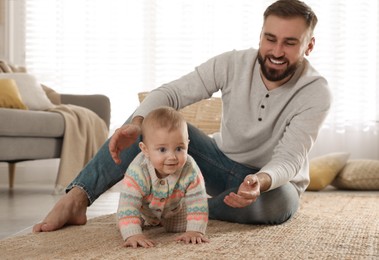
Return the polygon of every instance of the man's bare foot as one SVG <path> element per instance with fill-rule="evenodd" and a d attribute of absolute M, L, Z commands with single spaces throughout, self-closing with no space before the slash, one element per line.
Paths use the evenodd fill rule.
<path fill-rule="evenodd" d="M 59 229 L 66 225 L 83 225 L 87 223 L 86 211 L 88 203 L 88 199 L 86 193 L 80 188 L 74 187 L 58 201 L 42 222 L 37 224 L 33 228 L 33 232 L 43 232 L 54 231 Z"/>

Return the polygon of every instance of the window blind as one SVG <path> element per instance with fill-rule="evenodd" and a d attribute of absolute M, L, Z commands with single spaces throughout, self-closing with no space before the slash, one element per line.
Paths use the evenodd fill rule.
<path fill-rule="evenodd" d="M 82 93 L 104 93 L 112 99 L 112 128 L 119 127 L 138 105 L 137 95 L 139 91 L 150 90 L 193 70 L 195 66 L 217 54 L 234 49 L 258 47 L 259 35 L 261 29 L 263 10 L 274 1 L 226 0 L 189 1 L 181 0 L 143 0 L 139 1 L 125 0 L 25 0 L 25 57 L 25 65 L 42 82 L 61 92 Z M 359 2 L 351 0 L 311 0 L 306 1 L 315 11 L 320 21 L 315 31 L 316 45 L 309 58 L 313 64 L 328 80 L 334 95 L 334 105 L 325 125 L 343 132 L 346 126 L 355 126 L 370 130 L 378 119 L 379 83 L 379 12 L 378 1 L 369 1 Z"/>

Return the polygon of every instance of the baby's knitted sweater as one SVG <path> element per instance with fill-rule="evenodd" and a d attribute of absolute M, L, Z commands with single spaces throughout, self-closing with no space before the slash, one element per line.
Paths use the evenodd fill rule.
<path fill-rule="evenodd" d="M 195 231 L 205 233 L 208 220 L 208 212 L 207 197 L 203 177 L 197 165 L 191 156 L 188 155 L 185 165 L 175 173 L 164 178 L 160 179 L 156 176 L 155 169 L 149 160 L 141 152 L 133 161 L 128 168 L 123 179 L 117 216 L 119 221 L 119 227 L 124 240 L 133 235 L 142 234 L 142 220 L 151 225 L 159 225 L 162 219 L 171 217 L 177 213 L 184 207 L 187 211 L 187 231 Z"/>

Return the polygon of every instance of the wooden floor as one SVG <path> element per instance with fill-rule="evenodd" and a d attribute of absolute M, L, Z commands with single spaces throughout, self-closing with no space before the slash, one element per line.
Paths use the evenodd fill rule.
<path fill-rule="evenodd" d="M 53 195 L 53 185 L 40 185 L 36 184 L 32 185 L 28 184 L 28 185 L 17 184 L 15 188 L 11 191 L 4 183 L 0 187 L 0 239 L 2 239 L 19 234 L 23 234 L 31 232 L 31 227 L 36 223 L 42 220 L 60 197 L 57 195 Z M 87 211 L 87 217 L 91 218 L 102 215 L 116 212 L 117 209 L 119 193 L 116 191 L 109 191 L 104 194 L 89 207 Z"/>
<path fill-rule="evenodd" d="M 0 163 L 0 240 L 18 234 L 24 234 L 32 231 L 31 227 L 42 220 L 58 200 L 61 197 L 53 194 L 59 163 L 59 159 L 50 159 L 48 160 L 41 160 L 22 162 L 16 164 L 16 170 L 14 187 L 11 191 L 8 187 L 8 164 L 4 163 Z M 119 198 L 118 184 L 109 191 L 105 193 L 90 206 L 87 210 L 87 217 L 91 218 L 106 214 L 110 214 L 116 212 Z"/>

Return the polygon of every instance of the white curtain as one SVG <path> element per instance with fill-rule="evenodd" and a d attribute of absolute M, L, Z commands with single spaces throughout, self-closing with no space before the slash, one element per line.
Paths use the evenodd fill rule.
<path fill-rule="evenodd" d="M 191 71 L 196 65 L 217 54 L 234 49 L 241 49 L 258 46 L 263 10 L 274 1 L 254 0 L 117 0 L 25 0 L 25 6 L 21 13 L 25 14 L 25 28 L 14 28 L 25 32 L 25 64 L 30 72 L 36 75 L 40 81 L 60 92 L 69 93 L 103 93 L 110 97 L 112 104 L 112 129 L 118 128 L 138 105 L 137 92 L 149 90 Z M 319 22 L 315 32 L 316 46 L 309 59 L 320 72 L 328 79 L 334 95 L 334 103 L 333 108 L 321 131 L 320 136 L 312 152 L 312 157 L 329 152 L 346 151 L 351 152 L 351 158 L 368 158 L 379 159 L 378 121 L 379 117 L 379 10 L 378 1 L 330 0 L 305 0 L 316 12 Z"/>

